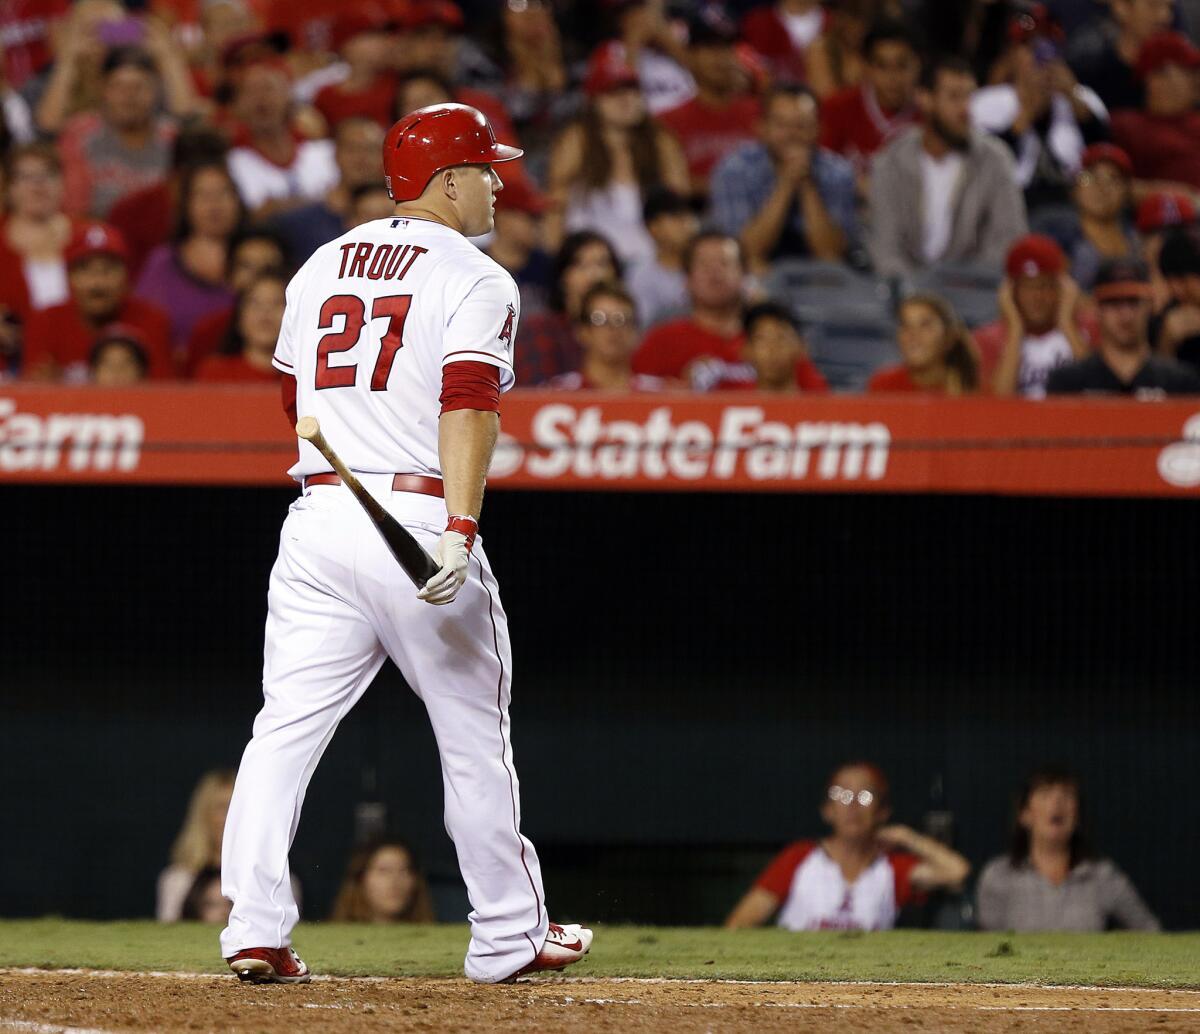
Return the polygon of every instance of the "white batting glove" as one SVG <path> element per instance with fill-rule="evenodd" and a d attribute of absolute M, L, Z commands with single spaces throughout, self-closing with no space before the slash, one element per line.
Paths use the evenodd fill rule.
<path fill-rule="evenodd" d="M 417 594 L 418 598 L 430 604 L 439 606 L 451 603 L 456 597 L 467 577 L 470 554 L 478 527 L 477 520 L 468 516 L 450 516 L 447 527 L 434 550 L 433 559 L 440 565 L 440 569 Z"/>

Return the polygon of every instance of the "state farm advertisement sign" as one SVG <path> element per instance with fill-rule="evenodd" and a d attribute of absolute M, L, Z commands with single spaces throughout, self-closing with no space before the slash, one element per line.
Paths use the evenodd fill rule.
<path fill-rule="evenodd" d="M 502 430 L 489 480 L 492 489 L 731 491 L 932 492 L 1074 495 L 1189 496 L 1200 494 L 1200 401 L 932 399 L 928 398 L 796 397 L 769 399 L 753 394 L 612 396 L 588 393 L 515 391 L 504 398 Z M 0 481 L 254 485 L 284 485 L 296 449 L 273 386 L 152 386 L 125 390 L 10 386 L 0 390 Z"/>

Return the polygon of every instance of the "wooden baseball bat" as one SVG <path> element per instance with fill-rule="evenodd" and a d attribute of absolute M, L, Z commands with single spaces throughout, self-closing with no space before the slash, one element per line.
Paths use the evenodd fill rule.
<path fill-rule="evenodd" d="M 315 417 L 305 416 L 298 421 L 295 429 L 297 436 L 312 443 L 324 456 L 367 513 L 397 561 L 418 588 L 423 588 L 430 578 L 438 572 L 439 566 L 417 541 L 363 486 L 343 462 L 326 440 Z"/>

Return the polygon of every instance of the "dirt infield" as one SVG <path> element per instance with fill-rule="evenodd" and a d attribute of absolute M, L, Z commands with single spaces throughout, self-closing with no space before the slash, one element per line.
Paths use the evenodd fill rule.
<path fill-rule="evenodd" d="M 921 1030 L 943 1032 L 1061 1031 L 1065 1032 L 1200 1031 L 1200 992 L 952 985 L 744 983 L 541 978 L 503 987 L 480 987 L 461 980 L 321 979 L 305 986 L 247 986 L 227 977 L 25 970 L 0 972 L 0 1030 L 56 1034 L 115 1034 L 119 1032 L 241 1032 L 302 1034 L 400 1032 L 526 1032 L 565 1022 L 581 1032 L 671 1031 L 675 1034 L 755 1030 L 755 1034 L 820 1028 L 824 1034 Z"/>

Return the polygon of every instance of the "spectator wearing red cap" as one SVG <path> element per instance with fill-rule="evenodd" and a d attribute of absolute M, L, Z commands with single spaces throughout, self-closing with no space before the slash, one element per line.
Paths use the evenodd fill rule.
<path fill-rule="evenodd" d="M 807 82 L 806 53 L 826 29 L 827 15 L 819 0 L 777 0 L 775 4 L 759 6 L 747 14 L 741 23 L 741 37 L 766 60 L 775 79 L 781 82 L 799 84 Z"/>
<path fill-rule="evenodd" d="M 506 184 L 496 197 L 493 233 L 485 249 L 488 255 L 509 272 L 517 283 L 521 299 L 521 311 L 523 320 L 546 309 L 553 275 L 553 263 L 542 242 L 542 220 L 548 206 L 546 198 L 535 189 L 527 178 L 518 178 Z"/>
<path fill-rule="evenodd" d="M 1190 197 L 1186 194 L 1170 191 L 1157 191 L 1144 197 L 1137 207 L 1135 222 L 1140 240 L 1140 256 L 1149 268 L 1153 290 L 1154 307 L 1158 309 L 1166 303 L 1169 293 L 1159 270 L 1159 255 L 1166 233 L 1173 227 L 1189 225 L 1196 221 L 1197 213 Z"/>
<path fill-rule="evenodd" d="M 89 354 L 94 340 L 103 328 L 114 322 L 132 326 L 143 335 L 148 351 L 150 375 L 163 378 L 170 375 L 169 318 L 160 308 L 129 296 L 128 251 L 119 233 L 104 224 L 92 223 L 79 227 L 65 251 L 71 300 L 31 315 L 25 337 L 24 376 L 36 379 L 61 379 L 76 382 L 86 379 Z"/>
<path fill-rule="evenodd" d="M 286 66 L 279 58 L 260 58 L 241 68 L 234 77 L 234 96 L 231 111 L 238 124 L 235 142 L 228 159 L 230 171 L 246 206 L 257 216 L 269 215 L 322 197 L 338 183 L 338 170 L 332 141 L 304 139 L 292 127 L 291 79 Z"/>
<path fill-rule="evenodd" d="M 174 129 L 172 121 L 156 113 L 159 79 L 153 57 L 139 48 L 125 47 L 112 50 L 103 61 L 100 110 L 76 115 L 63 127 L 58 143 L 63 162 L 68 214 L 104 218 L 122 196 L 161 180 L 167 172 Z"/>
<path fill-rule="evenodd" d="M 1143 99 L 1142 85 L 1134 70 L 1143 44 L 1154 35 L 1170 28 L 1172 23 L 1174 0 L 1110 0 L 1107 6 L 1113 22 L 1106 27 L 1104 42 L 1100 47 L 1081 52 L 1073 46 L 1077 55 L 1071 61 L 1078 79 L 1095 90 L 1110 112 L 1140 107 Z M 1089 44 L 1085 33 L 1071 43 Z"/>
<path fill-rule="evenodd" d="M 761 115 L 760 103 L 752 93 L 735 51 L 736 29 L 733 23 L 715 15 L 694 19 L 690 25 L 687 64 L 697 87 L 697 94 L 686 102 L 661 114 L 658 120 L 673 133 L 683 146 L 693 195 L 707 196 L 709 175 L 720 160 L 754 138 L 754 128 Z"/>
<path fill-rule="evenodd" d="M 1006 78 L 977 90 L 970 101 L 973 124 L 997 136 L 1011 149 L 1016 165 L 1016 178 L 1025 194 L 1027 209 L 1066 203 L 1074 175 L 1080 170 L 1083 150 L 1090 144 L 1106 139 L 1109 133 L 1109 112 L 1094 90 L 1079 83 L 1059 52 L 1063 33 L 1041 7 L 1038 19 L 1021 12 L 1010 23 L 1010 46 L 999 63 Z"/>
<path fill-rule="evenodd" d="M 148 350 L 143 335 L 136 328 L 119 324 L 113 324 L 103 330 L 92 346 L 89 355 L 89 382 L 97 386 L 113 388 L 127 387 L 144 381 L 148 374 Z"/>
<path fill-rule="evenodd" d="M 583 116 L 564 130 L 554 144 L 549 163 L 548 190 L 555 207 L 547 216 L 547 243 L 554 248 L 565 232 L 588 229 L 604 234 L 613 244 L 623 261 L 635 263 L 649 259 L 655 250 L 641 218 L 645 192 L 662 185 L 685 194 L 689 191 L 687 164 L 674 136 L 648 116 L 636 74 L 628 65 L 593 60 L 584 84 L 588 100 Z"/>
<path fill-rule="evenodd" d="M 920 74 L 919 48 L 912 30 L 905 22 L 883 18 L 869 29 L 863 42 L 864 76 L 859 84 L 834 93 L 822 102 L 821 146 L 850 160 L 861 179 L 860 188 L 865 194 L 865 180 L 871 157 L 900 132 L 917 121 L 916 91 Z"/>
<path fill-rule="evenodd" d="M 634 372 L 667 378 L 682 379 L 688 377 L 691 365 L 698 360 L 715 358 L 731 363 L 740 362 L 744 341 L 742 321 L 746 267 L 741 246 L 735 237 L 716 231 L 704 231 L 694 238 L 685 254 L 684 264 L 691 310 L 687 316 L 660 324 L 647 333 L 633 358 Z"/>
<path fill-rule="evenodd" d="M 196 375 L 197 381 L 236 383 L 277 382 L 280 374 L 271 364 L 279 334 L 285 306 L 286 278 L 277 273 L 266 273 L 254 280 L 238 296 L 227 336 L 219 352 L 206 357 L 198 364 Z"/>
<path fill-rule="evenodd" d="M 371 119 L 386 129 L 393 123 L 392 112 L 397 81 L 392 65 L 395 42 L 388 17 L 380 6 L 350 6 L 339 11 L 332 24 L 332 45 L 341 58 L 343 77 L 326 85 L 317 92 L 313 104 L 332 128 L 345 119 L 354 116 Z"/>
<path fill-rule="evenodd" d="M 1087 355 L 1091 349 L 1078 323 L 1079 289 L 1066 273 L 1068 259 L 1055 240 L 1033 233 L 1018 240 L 1007 255 L 1005 279 L 999 291 L 1000 320 L 977 329 L 973 336 L 980 358 L 982 382 L 998 396 L 1044 397 L 1050 370 Z"/>
<path fill-rule="evenodd" d="M 301 265 L 320 246 L 344 233 L 354 225 L 350 220 L 351 195 L 359 188 L 370 185 L 383 186 L 381 159 L 384 131 L 375 120 L 362 116 L 349 116 L 338 123 L 333 132 L 334 158 L 338 174 L 337 182 L 318 200 L 282 212 L 269 221 L 269 225 L 285 240 L 292 264 Z"/>
<path fill-rule="evenodd" d="M 667 19 L 661 0 L 605 0 L 605 5 L 615 21 L 616 38 L 600 45 L 591 56 L 589 67 L 599 64 L 627 65 L 635 71 L 647 110 L 656 116 L 691 99 L 695 93 L 695 82 L 686 68 L 686 47 L 677 25 Z"/>
<path fill-rule="evenodd" d="M 1150 397 L 1179 394 L 1200 394 L 1200 377 L 1176 361 L 1152 354 L 1147 329 L 1151 308 L 1152 288 L 1147 267 L 1140 260 L 1116 259 L 1105 263 L 1099 271 L 1093 291 L 1096 304 L 1099 335 L 1096 351 L 1086 358 L 1057 368 L 1051 372 L 1047 385 L 1049 394 L 1120 394 Z"/>
<path fill-rule="evenodd" d="M 1089 291 L 1100 264 L 1107 258 L 1132 257 L 1138 253 L 1140 244 L 1128 217 L 1131 192 L 1132 164 L 1122 149 L 1108 142 L 1088 146 L 1081 157 L 1081 169 L 1076 177 L 1071 196 L 1076 220 L 1055 233 L 1068 256 L 1072 277 L 1083 291 Z"/>
<path fill-rule="evenodd" d="M 7 211 L 0 225 L 0 310 L 10 312 L 21 322 L 27 321 L 31 312 L 61 303 L 68 298 L 67 277 L 63 253 L 76 224 L 62 211 L 64 190 L 61 161 L 56 150 L 49 144 L 35 143 L 16 148 L 7 158 L 4 177 L 7 182 Z"/>
<path fill-rule="evenodd" d="M 820 108 L 814 95 L 803 86 L 779 86 L 766 95 L 757 140 L 738 149 L 719 163 L 712 177 L 711 211 L 714 224 L 725 232 L 740 237 L 752 272 L 763 273 L 773 260 L 800 257 L 839 262 L 857 237 L 856 182 L 850 162 L 818 146 Z"/>
<path fill-rule="evenodd" d="M 1138 57 L 1137 72 L 1145 87 L 1145 102 L 1142 109 L 1117 112 L 1113 118 L 1114 139 L 1130 154 L 1136 178 L 1181 185 L 1200 190 L 1200 113 L 1195 110 L 1197 99 L 1196 69 L 1200 66 L 1200 51 L 1185 37 L 1175 32 L 1164 32 L 1153 37 L 1144 44 Z"/>
<path fill-rule="evenodd" d="M 553 378 L 545 387 L 563 390 L 600 390 L 620 392 L 650 392 L 662 390 L 670 385 L 661 378 L 632 372 L 631 357 L 638 343 L 638 324 L 634 302 L 628 292 L 618 283 L 606 281 L 594 285 L 583 295 L 576 331 L 582 354 L 580 368 Z"/>
<path fill-rule="evenodd" d="M 830 391 L 825 378 L 811 361 L 801 325 L 789 308 L 779 303 L 764 301 L 747 308 L 743 321 L 745 339 L 740 363 L 730 363 L 717 359 L 695 361 L 688 372 L 692 389 L 701 391 L 754 390 L 776 394 L 822 394 Z"/>
<path fill-rule="evenodd" d="M 957 396 L 977 393 L 980 386 L 979 360 L 974 344 L 964 323 L 947 301 L 936 295 L 921 294 L 907 297 L 900 304 L 897 316 L 897 341 L 903 364 L 879 370 L 869 379 L 867 393 L 916 393 Z"/>
<path fill-rule="evenodd" d="M 928 65 L 919 97 L 924 116 L 924 125 L 909 129 L 876 155 L 871 172 L 871 218 L 869 247 L 876 273 L 889 277 L 905 277 L 922 268 L 944 264 L 968 264 L 1001 268 L 1011 242 L 1027 231 L 1024 201 L 1016 181 L 1012 155 L 1003 144 L 971 126 L 970 99 L 976 87 L 974 72 L 962 59 L 942 58 Z"/>

